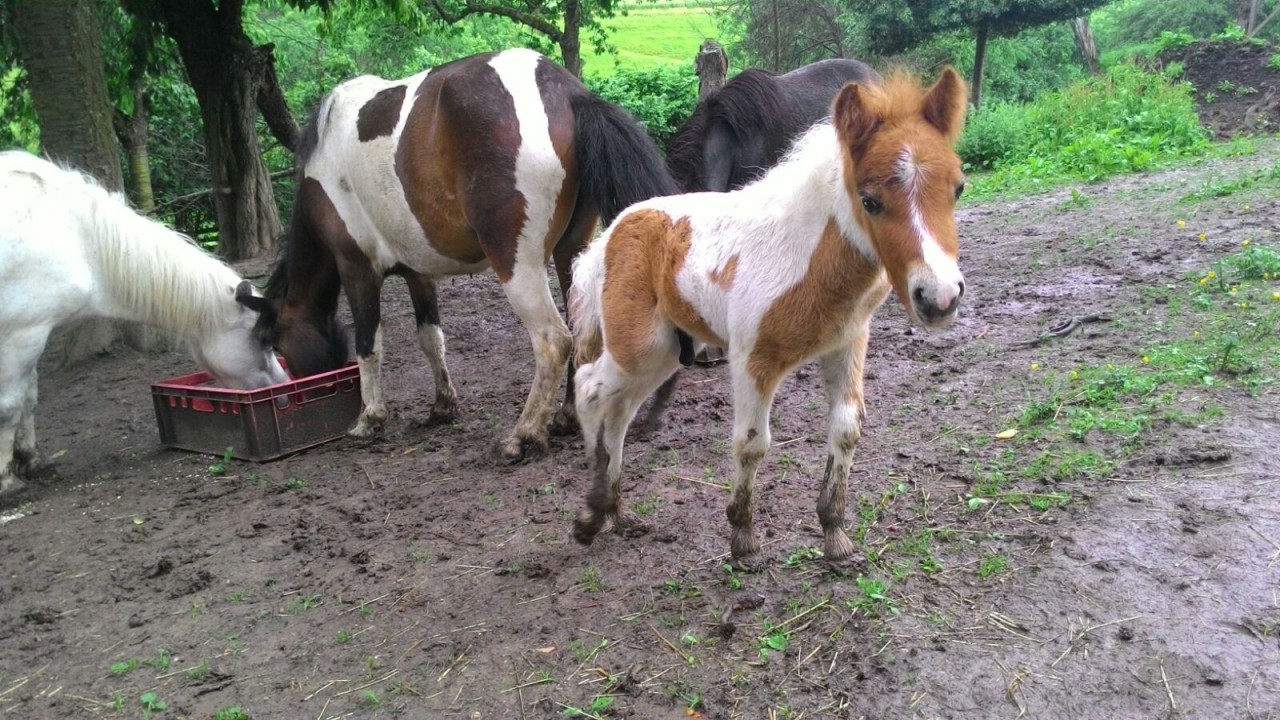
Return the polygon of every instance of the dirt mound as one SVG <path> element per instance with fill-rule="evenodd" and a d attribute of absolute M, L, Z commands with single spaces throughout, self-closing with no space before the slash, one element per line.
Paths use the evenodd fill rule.
<path fill-rule="evenodd" d="M 1273 44 L 1219 40 L 1197 42 L 1185 47 L 1167 51 L 1159 57 L 1161 64 L 1166 67 L 1179 62 L 1184 68 L 1184 78 L 1194 85 L 1197 108 L 1202 123 L 1218 139 L 1241 135 L 1265 134 L 1280 130 L 1280 70 L 1269 66 L 1271 58 L 1277 55 L 1277 49 Z"/>

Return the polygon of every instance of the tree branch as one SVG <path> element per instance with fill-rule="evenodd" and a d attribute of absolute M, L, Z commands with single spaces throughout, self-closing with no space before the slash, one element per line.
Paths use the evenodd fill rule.
<path fill-rule="evenodd" d="M 1277 6 L 1270 14 L 1254 26 L 1247 36 L 1251 39 L 1265 26 L 1280 13 L 1280 6 Z"/>
<path fill-rule="evenodd" d="M 562 39 L 563 31 L 551 23 L 533 14 L 524 12 L 512 7 L 467 1 L 461 10 L 455 13 L 446 8 L 440 0 L 431 0 L 431 4 L 436 13 L 447 23 L 452 24 L 456 23 L 467 16 L 475 14 L 486 14 L 504 17 L 525 25 L 536 31 L 545 35 L 558 44 Z"/>
<path fill-rule="evenodd" d="M 274 63 L 273 45 L 267 44 L 254 49 L 255 60 L 259 67 L 258 86 L 256 96 L 256 104 L 273 136 L 285 147 L 295 153 L 300 132 L 297 122 L 291 114 L 279 83 Z"/>

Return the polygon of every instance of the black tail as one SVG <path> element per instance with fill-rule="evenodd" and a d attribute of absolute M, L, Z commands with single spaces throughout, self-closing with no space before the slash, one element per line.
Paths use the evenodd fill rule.
<path fill-rule="evenodd" d="M 671 177 L 655 144 L 637 121 L 623 109 L 591 94 L 573 97 L 571 104 L 575 117 L 575 157 L 580 175 L 580 185 L 596 203 L 605 226 L 609 224 L 630 205 L 654 197 L 677 194 L 679 189 Z"/>

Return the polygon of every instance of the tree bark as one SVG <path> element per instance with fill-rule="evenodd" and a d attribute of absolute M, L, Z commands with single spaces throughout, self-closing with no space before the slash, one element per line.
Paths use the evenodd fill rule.
<path fill-rule="evenodd" d="M 729 65 L 726 51 L 721 44 L 712 39 L 707 39 L 702 44 L 696 57 L 695 62 L 696 73 L 699 79 L 698 99 L 700 101 L 713 92 L 725 85 Z"/>
<path fill-rule="evenodd" d="M 564 28 L 558 40 L 562 55 L 563 65 L 576 77 L 581 78 L 582 65 L 580 52 L 581 0 L 566 0 L 564 8 Z"/>
<path fill-rule="evenodd" d="M 1077 46 L 1083 57 L 1088 71 L 1092 74 L 1097 74 L 1100 69 L 1097 49 L 1093 34 L 1087 16 L 1078 16 L 1069 21 L 1074 34 Z"/>
<path fill-rule="evenodd" d="M 270 48 L 255 48 L 242 29 L 243 0 L 224 0 L 215 8 L 211 0 L 161 0 L 161 11 L 166 33 L 176 41 L 190 82 L 200 106 L 208 161 L 211 168 L 214 212 L 219 231 L 219 253 L 227 259 L 237 260 L 256 256 L 275 246 L 281 227 L 268 172 L 261 155 L 255 125 L 256 103 L 271 56 Z"/>
<path fill-rule="evenodd" d="M 134 110 L 132 115 L 117 111 L 115 118 L 116 133 L 125 152 L 128 170 L 127 180 L 129 195 L 140 212 L 149 213 L 155 208 L 154 196 L 149 165 L 149 112 L 147 92 L 142 80 L 138 79 L 132 88 Z"/>
<path fill-rule="evenodd" d="M 39 119 L 43 152 L 55 160 L 66 163 L 91 174 L 108 189 L 119 192 L 123 187 L 119 146 L 112 127 L 112 115 L 103 68 L 100 36 L 90 0 L 67 0 L 59 2 L 14 2 L 15 29 L 24 65 L 29 73 L 31 97 Z M 74 362 L 106 351 L 123 333 L 124 324 L 108 320 L 96 319 L 73 324 L 49 344 L 61 348 L 64 362 Z"/>
<path fill-rule="evenodd" d="M 980 107 L 982 90 L 983 70 L 988 34 L 988 27 L 984 24 L 977 27 L 973 76 L 971 87 L 971 103 L 975 108 Z"/>

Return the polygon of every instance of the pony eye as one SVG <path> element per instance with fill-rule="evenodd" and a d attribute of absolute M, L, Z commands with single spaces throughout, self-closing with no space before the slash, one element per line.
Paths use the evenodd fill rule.
<path fill-rule="evenodd" d="M 955 195 L 955 199 L 959 200 L 963 193 L 965 188 L 965 183 L 961 182 L 956 186 Z"/>
<path fill-rule="evenodd" d="M 865 194 L 861 196 L 862 206 L 869 214 L 874 215 L 878 214 L 883 208 L 882 202 L 878 199 L 870 195 Z"/>

